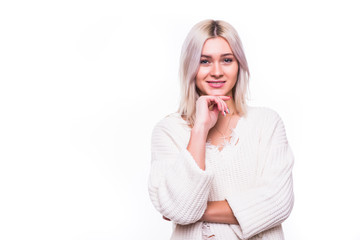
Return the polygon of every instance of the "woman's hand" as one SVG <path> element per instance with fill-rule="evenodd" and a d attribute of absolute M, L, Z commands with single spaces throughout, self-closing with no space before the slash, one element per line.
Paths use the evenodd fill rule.
<path fill-rule="evenodd" d="M 196 120 L 194 126 L 195 128 L 199 126 L 204 127 L 205 127 L 205 129 L 209 130 L 216 124 L 218 117 L 219 111 L 223 114 L 225 113 L 229 113 L 227 105 L 225 102 L 226 101 L 232 98 L 228 96 L 200 96 L 197 101 L 196 104 Z"/>

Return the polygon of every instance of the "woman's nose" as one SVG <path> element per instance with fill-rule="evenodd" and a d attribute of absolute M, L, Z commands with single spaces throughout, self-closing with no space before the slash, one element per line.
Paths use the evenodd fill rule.
<path fill-rule="evenodd" d="M 211 76 L 215 78 L 219 78 L 223 76 L 223 71 L 221 66 L 220 63 L 216 62 L 214 62 L 214 63 L 211 70 Z"/>

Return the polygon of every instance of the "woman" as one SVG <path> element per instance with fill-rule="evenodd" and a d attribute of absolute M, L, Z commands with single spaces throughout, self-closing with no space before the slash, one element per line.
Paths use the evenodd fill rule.
<path fill-rule="evenodd" d="M 205 20 L 195 25 L 188 35 L 183 46 L 181 58 L 180 75 L 182 87 L 179 111 L 164 118 L 154 128 L 152 138 L 152 160 L 149 187 L 150 197 L 155 207 L 165 219 L 173 221 L 174 227 L 171 239 L 215 239 L 219 240 L 244 239 L 284 239 L 281 224 L 290 214 L 293 204 L 292 176 L 293 156 L 288 144 L 283 124 L 278 114 L 267 108 L 248 107 L 245 101 L 249 72 L 241 42 L 235 29 L 224 21 Z"/>

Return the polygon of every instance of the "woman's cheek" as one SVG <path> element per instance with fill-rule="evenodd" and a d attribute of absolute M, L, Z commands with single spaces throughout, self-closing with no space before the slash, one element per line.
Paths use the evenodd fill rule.
<path fill-rule="evenodd" d="M 209 68 L 204 67 L 200 67 L 198 71 L 197 77 L 198 75 L 199 79 L 203 79 L 204 78 L 208 75 L 209 69 Z"/>

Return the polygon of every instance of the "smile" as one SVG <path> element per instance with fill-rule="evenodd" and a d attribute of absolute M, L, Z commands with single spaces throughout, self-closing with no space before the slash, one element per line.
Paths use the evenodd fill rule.
<path fill-rule="evenodd" d="M 216 88 L 221 88 L 223 85 L 224 87 L 224 85 L 226 81 L 207 81 L 207 82 L 211 87 Z"/>

